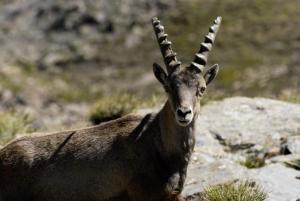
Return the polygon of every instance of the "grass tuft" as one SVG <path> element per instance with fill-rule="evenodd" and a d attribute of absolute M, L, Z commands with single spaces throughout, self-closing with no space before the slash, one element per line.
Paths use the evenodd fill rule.
<path fill-rule="evenodd" d="M 266 200 L 267 196 L 267 195 L 262 188 L 262 187 L 251 181 L 242 181 L 237 183 L 223 184 L 208 187 L 201 193 L 200 197 L 200 201 L 262 201 Z"/>
<path fill-rule="evenodd" d="M 124 115 L 132 112 L 136 109 L 139 104 L 138 100 L 132 96 L 128 95 L 117 95 L 119 96 L 110 97 L 106 97 L 101 99 L 96 102 L 92 108 L 89 116 L 90 120 L 93 124 L 96 124 L 118 118 Z"/>
<path fill-rule="evenodd" d="M 32 132 L 33 130 L 32 126 L 31 126 L 33 119 L 27 113 L 21 112 L 11 111 L 7 111 L 5 112 L 0 112 L 0 141 L 1 143 L 5 143 L 12 139 L 18 134 Z"/>
<path fill-rule="evenodd" d="M 99 124 L 99 123 L 115 119 L 135 111 L 139 108 L 145 107 L 149 108 L 154 107 L 160 104 L 165 100 L 162 96 L 155 96 L 155 95 L 150 98 L 146 100 L 142 100 L 132 95 L 126 94 L 120 94 L 120 95 L 109 97 L 105 97 L 101 99 L 98 100 L 92 107 L 89 116 L 90 121 L 94 124 Z"/>
<path fill-rule="evenodd" d="M 247 159 L 243 161 L 239 161 L 240 165 L 244 166 L 250 169 L 256 168 L 260 168 L 264 166 L 265 164 L 265 160 L 263 158 L 253 157 L 247 157 L 249 158 L 245 158 Z"/>

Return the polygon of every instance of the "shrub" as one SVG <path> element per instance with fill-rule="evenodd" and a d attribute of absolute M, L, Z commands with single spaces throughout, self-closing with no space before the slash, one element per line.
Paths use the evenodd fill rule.
<path fill-rule="evenodd" d="M 248 181 L 242 181 L 237 183 L 223 184 L 208 187 L 201 193 L 200 197 L 200 201 L 262 201 L 266 200 L 267 196 L 267 195 L 262 188 L 254 182 Z"/>
<path fill-rule="evenodd" d="M 27 113 L 21 112 L 11 111 L 8 111 L 4 112 L 0 112 L 0 143 L 4 143 L 12 139 L 17 135 L 15 134 L 25 133 L 33 131 L 33 129 L 31 125 L 32 121 L 32 119 Z"/>
<path fill-rule="evenodd" d="M 143 99 L 139 97 L 134 96 L 127 94 L 120 94 L 118 95 L 109 97 L 105 97 L 101 99 L 100 99 L 92 106 L 89 117 L 90 121 L 94 124 L 99 124 L 99 123 L 115 119 L 127 114 L 131 113 L 140 108 L 152 108 L 162 104 L 162 103 L 166 101 L 166 100 L 165 96 L 159 94 L 155 94 L 150 97 L 144 98 Z"/>
<path fill-rule="evenodd" d="M 92 108 L 89 116 L 90 120 L 93 124 L 96 124 L 118 118 L 124 115 L 132 112 L 137 108 L 140 103 L 137 99 L 132 96 L 126 94 L 124 95 L 120 95 L 112 97 L 107 97 L 103 98 L 96 102 Z"/>

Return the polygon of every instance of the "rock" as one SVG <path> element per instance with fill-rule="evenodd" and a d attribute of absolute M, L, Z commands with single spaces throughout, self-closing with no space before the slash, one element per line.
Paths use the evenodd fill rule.
<path fill-rule="evenodd" d="M 282 139 L 291 136 L 300 135 L 300 109 L 299 105 L 279 101 L 260 98 L 228 98 L 221 102 L 217 102 L 206 106 L 202 109 L 201 115 L 199 119 L 199 129 L 198 142 L 200 142 L 202 135 L 207 135 L 208 132 L 211 136 L 215 136 L 229 147 L 236 150 L 249 148 L 255 145 L 259 145 L 263 147 L 280 147 Z"/>
<path fill-rule="evenodd" d="M 200 163 L 192 163 L 189 167 L 188 171 L 188 175 L 183 193 L 184 197 L 196 197 L 200 192 L 204 190 L 204 188 L 210 185 L 215 185 L 228 182 L 234 181 L 244 177 L 248 176 L 246 168 L 242 167 L 237 163 L 228 159 L 224 159 L 210 158 L 211 161 L 207 161 Z M 199 157 L 203 158 L 203 155 Z"/>
<path fill-rule="evenodd" d="M 300 158 L 299 151 L 300 121 L 300 105 L 262 98 L 245 98 L 237 97 L 235 98 L 229 98 L 219 102 L 210 103 L 202 108 L 200 117 L 197 122 L 196 146 L 188 170 L 188 175 L 183 194 L 190 200 L 198 200 L 197 196 L 207 186 L 247 179 L 258 182 L 264 188 L 268 195 L 268 201 L 290 201 L 300 199 L 300 172 L 283 164 Z M 256 169 L 248 169 L 240 165 L 239 161 L 247 155 L 261 157 L 265 157 L 266 162 L 266 166 Z M 287 147 L 291 154 L 281 151 L 283 145 Z M 290 154 L 288 155 L 279 155 L 281 154 Z"/>
<path fill-rule="evenodd" d="M 295 201 L 300 198 L 300 180 L 296 178 L 300 172 L 290 168 L 285 167 L 283 164 L 272 164 L 265 167 L 255 170 L 251 170 L 252 174 L 252 178 L 253 178 L 261 184 L 268 193 L 268 201 Z"/>
<path fill-rule="evenodd" d="M 295 136 L 289 136 L 287 139 L 287 148 L 292 154 L 296 154 L 300 155 L 300 132 L 299 130 L 299 134 Z"/>

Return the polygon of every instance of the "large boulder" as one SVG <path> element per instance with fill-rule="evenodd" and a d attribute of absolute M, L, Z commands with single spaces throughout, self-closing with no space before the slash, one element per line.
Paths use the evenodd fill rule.
<path fill-rule="evenodd" d="M 284 163 L 292 159 L 300 159 L 299 151 L 300 123 L 300 105 L 280 101 L 261 98 L 247 98 L 237 97 L 235 98 L 229 98 L 219 102 L 214 102 L 207 105 L 202 108 L 200 117 L 197 123 L 196 148 L 188 172 L 188 176 L 185 188 L 183 194 L 191 199 L 201 192 L 206 186 L 241 180 L 249 179 L 253 180 L 262 185 L 268 194 L 268 200 L 273 201 L 294 201 L 300 198 L 300 171 L 287 166 Z M 257 156 L 262 157 L 266 162 L 265 166 L 255 169 L 248 169 L 240 164 L 240 160 L 244 159 L 247 155 L 255 153 Z"/>

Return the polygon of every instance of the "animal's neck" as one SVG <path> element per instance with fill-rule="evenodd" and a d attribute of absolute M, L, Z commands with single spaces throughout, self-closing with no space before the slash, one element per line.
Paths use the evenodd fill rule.
<path fill-rule="evenodd" d="M 193 121 L 189 125 L 185 127 L 180 126 L 176 121 L 174 113 L 168 100 L 162 109 L 159 114 L 159 120 L 161 137 L 162 145 L 163 152 L 165 157 L 172 159 L 177 159 L 175 160 L 181 159 L 186 162 L 189 158 L 193 150 L 195 141 L 194 136 L 195 125 L 195 121 L 198 115 L 198 110 L 193 113 L 195 113 Z"/>

